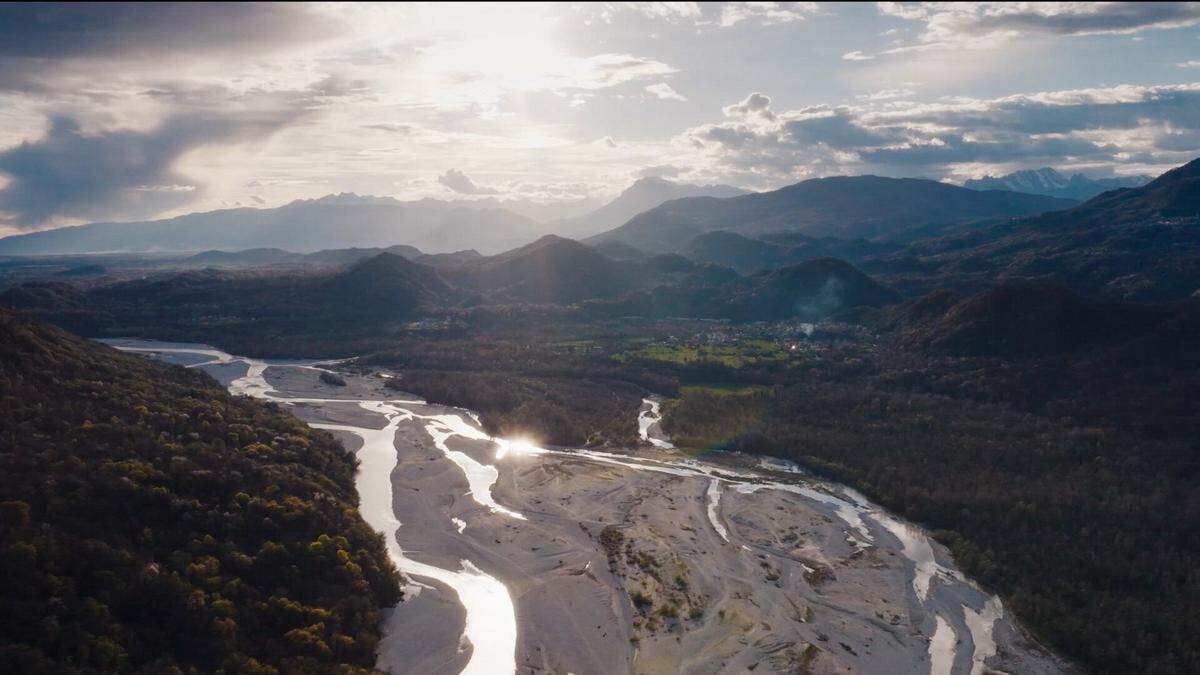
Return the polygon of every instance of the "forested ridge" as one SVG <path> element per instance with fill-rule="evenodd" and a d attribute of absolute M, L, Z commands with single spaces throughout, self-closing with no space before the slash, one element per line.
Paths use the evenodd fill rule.
<path fill-rule="evenodd" d="M 0 670 L 8 672 L 368 672 L 375 662 L 381 611 L 400 600 L 399 576 L 386 555 L 382 539 L 359 517 L 354 481 L 357 461 L 327 433 L 316 431 L 272 405 L 229 395 L 206 374 L 122 353 L 0 311 L 0 494 Z"/>
<path fill-rule="evenodd" d="M 1143 320 L 1135 337 L 1102 335 L 1063 354 L 1042 338 L 1020 347 L 1021 356 L 964 356 L 912 349 L 892 341 L 875 348 L 851 343 L 832 347 L 821 356 L 774 369 L 729 368 L 721 376 L 726 388 L 681 386 L 681 395 L 664 407 L 664 427 L 678 445 L 692 451 L 735 450 L 792 459 L 828 477 L 857 488 L 888 509 L 929 528 L 950 549 L 963 571 L 1003 597 L 1007 607 L 1047 645 L 1095 673 L 1194 673 L 1200 670 L 1200 616 L 1194 609 L 1200 601 L 1200 455 L 1197 440 L 1196 392 L 1200 392 L 1200 361 L 1192 348 L 1198 335 L 1192 307 L 1184 307 L 1159 325 Z M 1020 330 L 1003 338 L 989 329 L 983 344 L 1014 350 Z M 966 328 L 950 332 L 961 350 L 979 351 Z M 1052 353 L 1028 355 L 1036 345 Z M 923 329 L 917 337 L 941 334 Z"/>

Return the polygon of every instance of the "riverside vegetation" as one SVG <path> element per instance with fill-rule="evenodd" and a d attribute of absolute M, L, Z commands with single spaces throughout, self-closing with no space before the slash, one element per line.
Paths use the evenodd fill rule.
<path fill-rule="evenodd" d="M 367 673 L 373 668 L 382 610 L 400 600 L 399 577 L 385 553 L 382 540 L 359 517 L 354 482 L 356 462 L 328 433 L 313 430 L 275 406 L 228 394 L 206 374 L 125 354 L 0 311 L 0 404 L 5 412 L 0 431 L 0 614 L 0 663 L 16 672 L 124 672 Z"/>

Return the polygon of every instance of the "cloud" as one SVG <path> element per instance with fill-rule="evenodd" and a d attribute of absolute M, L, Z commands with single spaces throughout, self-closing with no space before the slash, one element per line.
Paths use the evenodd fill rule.
<path fill-rule="evenodd" d="M 611 87 L 634 80 L 668 75 L 677 72 L 675 68 L 657 60 L 625 54 L 606 53 L 579 60 L 568 72 L 554 77 L 560 87 L 584 89 L 601 89 Z"/>
<path fill-rule="evenodd" d="M 888 128 L 873 129 L 859 122 L 850 108 L 811 113 L 800 118 L 784 121 L 777 130 L 783 142 L 805 146 L 821 144 L 835 150 L 850 150 L 859 148 L 883 146 L 901 139 L 894 131 Z"/>
<path fill-rule="evenodd" d="M 853 51 L 843 54 L 842 59 L 849 61 L 867 61 L 872 60 L 876 57 L 873 55 L 866 54 L 860 51 Z"/>
<path fill-rule="evenodd" d="M 763 25 L 786 23 L 802 20 L 820 10 L 816 2 L 734 2 L 723 4 L 721 8 L 720 17 L 718 22 L 721 27 L 729 27 L 746 20 L 754 20 Z"/>
<path fill-rule="evenodd" d="M 667 100 L 686 101 L 687 99 L 676 91 L 668 83 L 658 83 L 656 84 L 648 85 L 643 89 L 661 100 Z"/>
<path fill-rule="evenodd" d="M 220 51 L 242 47 L 259 49 L 293 41 L 328 36 L 337 29 L 328 16 L 318 15 L 303 6 L 271 3 L 167 3 L 150 5 L 135 3 L 90 3 L 24 5 L 17 3 L 0 6 L 0 55 L 45 58 L 146 55 L 164 51 L 192 53 Z"/>
<path fill-rule="evenodd" d="M 164 111 L 152 124 L 138 126 L 86 123 L 70 112 L 56 111 L 48 118 L 48 129 L 42 137 L 0 150 L 0 174 L 9 180 L 0 190 L 0 223 L 25 230 L 72 219 L 144 218 L 188 204 L 204 194 L 202 183 L 182 174 L 177 164 L 190 151 L 213 146 L 263 143 L 280 130 L 315 116 L 332 104 L 361 94 L 361 84 L 349 79 L 325 77 L 303 88 L 271 90 L 254 88 L 242 91 L 217 85 L 159 84 L 141 95 L 155 101 Z"/>
<path fill-rule="evenodd" d="M 1021 3 L 999 2 L 951 3 L 929 2 L 879 2 L 878 6 L 881 13 L 903 19 L 922 22 L 925 27 L 916 42 L 886 50 L 883 55 L 937 49 L 968 49 L 994 46 L 1028 36 L 1066 36 L 1132 34 L 1148 30 L 1181 28 L 1200 24 L 1200 2 L 1067 2 Z"/>
<path fill-rule="evenodd" d="M 769 97 L 761 93 L 755 92 L 745 98 L 741 102 L 724 107 L 723 110 L 724 114 L 731 117 L 740 116 L 758 116 L 768 120 L 774 120 L 775 116 L 769 109 L 771 101 Z"/>
<path fill-rule="evenodd" d="M 601 18 L 607 21 L 611 21 L 614 14 L 620 11 L 628 11 L 636 13 L 648 18 L 675 22 L 680 21 L 696 22 L 702 19 L 703 14 L 699 3 L 695 2 L 623 2 L 621 3 L 608 3 L 598 6 L 601 12 Z"/>
<path fill-rule="evenodd" d="M 323 78 L 309 85 L 306 89 L 306 95 L 318 101 L 327 101 L 337 99 L 344 99 L 369 95 L 371 91 L 371 85 L 365 80 L 349 77 L 339 73 L 328 74 Z"/>
<path fill-rule="evenodd" d="M 899 88 L 895 89 L 885 89 L 858 95 L 855 98 L 862 101 L 881 101 L 912 97 L 917 93 L 914 89 L 906 88 Z"/>
<path fill-rule="evenodd" d="M 495 195 L 500 193 L 495 189 L 477 185 L 467 175 L 460 171 L 455 169 L 449 169 L 437 179 L 440 184 L 460 194 L 475 195 Z"/>
<path fill-rule="evenodd" d="M 623 2 L 613 3 L 609 2 L 583 6 L 596 18 L 605 23 L 612 23 L 617 16 L 623 13 L 637 15 L 650 20 L 707 28 L 728 28 L 744 22 L 753 22 L 759 25 L 770 25 L 788 23 L 802 20 L 820 11 L 817 2 Z"/>
<path fill-rule="evenodd" d="M 414 125 L 405 124 L 379 123 L 364 125 L 363 128 L 387 132 L 406 136 L 412 134 L 418 130 Z"/>
<path fill-rule="evenodd" d="M 1188 60 L 1188 61 L 1177 63 L 1176 66 L 1180 68 L 1200 68 L 1200 60 Z"/>
<path fill-rule="evenodd" d="M 1107 88 L 1040 92 L 987 99 L 949 99 L 931 103 L 903 102 L 887 97 L 867 97 L 850 106 L 815 106 L 775 113 L 770 119 L 760 116 L 769 109 L 769 98 L 759 93 L 724 109 L 726 121 L 692 127 L 677 138 L 678 145 L 705 153 L 715 173 L 747 174 L 765 183 L 815 175 L 873 172 L 894 175 L 927 175 L 949 177 L 1014 167 L 1065 166 L 1110 166 L 1127 162 L 1164 167 L 1192 159 L 1200 150 L 1200 83 L 1181 85 L 1144 86 L 1124 85 Z"/>
<path fill-rule="evenodd" d="M 0 5 L 0 87 L 37 90 L 45 86 L 44 77 L 70 62 L 95 66 L 97 61 L 150 59 L 202 55 L 255 54 L 330 37 L 345 29 L 336 19 L 299 4 L 271 3 L 45 3 L 34 5 L 14 3 Z"/>
<path fill-rule="evenodd" d="M 997 141 L 992 140 L 976 141 L 965 135 L 952 133 L 920 139 L 913 139 L 898 145 L 859 150 L 861 158 L 869 164 L 888 167 L 906 174 L 904 167 L 918 167 L 922 170 L 939 169 L 956 164 L 1002 164 L 1014 162 L 1033 162 L 1037 164 L 1057 163 L 1066 160 L 1112 160 L 1118 151 L 1117 145 L 1101 144 L 1079 137 L 1028 137 L 1016 136 Z"/>
<path fill-rule="evenodd" d="M 44 137 L 0 152 L 0 172 L 10 180 L 0 191 L 0 222 L 20 228 L 35 228 L 60 217 L 94 219 L 117 217 L 143 218 L 193 201 L 199 188 L 175 170 L 176 161 L 188 151 L 208 145 L 242 142 L 266 138 L 304 113 L 297 111 L 259 111 L 188 113 L 173 115 L 149 131 L 113 130 L 86 134 L 73 118 L 54 117 Z"/>
<path fill-rule="evenodd" d="M 618 147 L 618 143 L 614 140 L 612 136 L 607 136 L 602 139 L 602 144 L 609 148 L 614 148 Z"/>
<path fill-rule="evenodd" d="M 648 166 L 637 171 L 635 175 L 639 178 L 672 178 L 688 172 L 688 169 L 674 165 L 664 164 L 665 165 Z"/>
<path fill-rule="evenodd" d="M 1104 88 L 1054 91 L 1015 95 L 991 99 L 958 99 L 947 102 L 918 105 L 893 111 L 883 110 L 871 116 L 879 124 L 901 119 L 909 123 L 957 127 L 977 133 L 1062 134 L 1088 130 L 1129 129 L 1145 125 L 1167 124 L 1180 128 L 1200 128 L 1200 82 L 1181 85 L 1122 85 Z"/>

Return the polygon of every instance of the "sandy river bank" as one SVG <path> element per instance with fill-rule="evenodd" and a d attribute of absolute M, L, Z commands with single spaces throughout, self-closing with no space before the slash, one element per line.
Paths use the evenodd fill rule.
<path fill-rule="evenodd" d="M 1065 666 L 1023 637 L 999 603 L 957 572 L 946 551 L 922 533 L 869 503 L 859 494 L 784 470 L 765 469 L 749 457 L 728 456 L 717 462 L 696 463 L 676 452 L 657 428 L 657 403 L 647 400 L 639 423 L 647 443 L 623 452 L 572 451 L 486 437 L 467 411 L 422 403 L 384 388 L 381 377 L 343 374 L 348 386 L 331 386 L 319 380 L 321 364 L 268 364 L 186 345 L 114 340 L 114 344 L 207 370 L 234 391 L 276 400 L 313 425 L 328 429 L 361 458 L 359 489 L 365 519 L 389 538 L 389 552 L 415 583 L 408 600 L 390 614 L 378 666 L 395 673 L 637 673 L 800 672 L 829 673 L 1054 673 Z"/>

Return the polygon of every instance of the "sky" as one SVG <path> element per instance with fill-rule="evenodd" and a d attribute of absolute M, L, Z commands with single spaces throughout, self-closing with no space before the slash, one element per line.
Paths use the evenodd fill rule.
<path fill-rule="evenodd" d="M 414 4 L 8 4 L 0 6 L 0 235 L 95 221 L 136 220 L 237 206 L 271 206 L 343 192 L 411 199 L 516 199 L 563 203 L 609 198 L 641 176 L 769 190 L 817 176 L 871 173 L 952 181 L 1045 166 L 1096 176 L 1157 173 L 1200 156 L 1200 3 L 664 3 Z"/>

